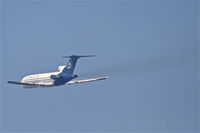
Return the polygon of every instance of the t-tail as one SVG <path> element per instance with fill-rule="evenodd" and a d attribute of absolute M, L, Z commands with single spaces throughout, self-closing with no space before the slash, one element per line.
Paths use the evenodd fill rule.
<path fill-rule="evenodd" d="M 62 58 L 70 58 L 69 62 L 67 64 L 63 70 L 62 69 L 62 73 L 66 73 L 67 74 L 72 75 L 76 65 L 76 63 L 79 58 L 88 57 L 95 57 L 95 55 L 85 55 L 81 56 L 77 55 L 72 55 L 70 56 L 62 56 Z"/>

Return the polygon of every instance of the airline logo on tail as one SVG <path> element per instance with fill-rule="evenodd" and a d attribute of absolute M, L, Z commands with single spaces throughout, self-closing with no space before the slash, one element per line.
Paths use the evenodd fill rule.
<path fill-rule="evenodd" d="M 72 67 L 72 63 L 70 62 L 67 64 L 67 68 L 70 69 Z"/>

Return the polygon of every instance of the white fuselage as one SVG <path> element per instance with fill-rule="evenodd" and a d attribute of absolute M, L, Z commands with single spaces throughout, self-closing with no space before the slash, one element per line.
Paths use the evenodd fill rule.
<path fill-rule="evenodd" d="M 60 71 L 56 72 L 42 73 L 29 75 L 22 78 L 21 82 L 26 83 L 35 83 L 40 84 L 44 84 L 47 85 L 43 87 L 49 87 L 54 86 L 54 80 L 49 77 L 52 75 L 56 75 L 60 73 L 63 69 L 65 66 L 59 66 L 58 69 Z M 33 88 L 36 86 L 24 85 L 22 86 L 25 88 Z"/>
<path fill-rule="evenodd" d="M 21 82 L 28 83 L 33 83 L 42 84 L 46 84 L 46 87 L 50 87 L 54 85 L 53 84 L 54 80 L 49 77 L 52 75 L 56 75 L 60 72 L 49 72 L 51 73 L 46 73 L 34 74 L 26 76 L 22 78 Z M 24 88 L 33 88 L 36 86 L 23 85 Z"/>

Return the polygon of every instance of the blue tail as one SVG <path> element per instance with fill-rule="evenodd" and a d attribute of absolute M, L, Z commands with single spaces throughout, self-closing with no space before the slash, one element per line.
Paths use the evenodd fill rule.
<path fill-rule="evenodd" d="M 66 66 L 63 70 L 62 73 L 65 73 L 69 75 L 72 75 L 74 71 L 76 64 L 77 60 L 82 57 L 96 57 L 93 55 L 87 55 L 83 56 L 73 55 L 71 56 L 63 56 L 63 58 L 70 58 L 70 59 Z"/>

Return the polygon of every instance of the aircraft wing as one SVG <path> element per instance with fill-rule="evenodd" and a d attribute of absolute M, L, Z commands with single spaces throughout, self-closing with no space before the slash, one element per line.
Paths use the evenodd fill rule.
<path fill-rule="evenodd" d="M 51 83 L 30 83 L 26 82 L 12 81 L 8 81 L 8 83 L 20 85 L 30 86 L 41 87 L 50 87 L 54 85 Z"/>
<path fill-rule="evenodd" d="M 94 78 L 81 80 L 76 80 L 70 81 L 66 84 L 72 85 L 70 84 L 82 83 L 95 81 L 108 79 L 107 78 L 109 77 L 97 77 L 99 78 Z"/>
<path fill-rule="evenodd" d="M 37 85 L 34 83 L 28 83 L 15 81 L 8 81 L 8 83 L 21 85 Z"/>

